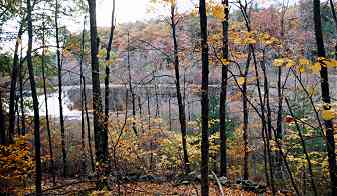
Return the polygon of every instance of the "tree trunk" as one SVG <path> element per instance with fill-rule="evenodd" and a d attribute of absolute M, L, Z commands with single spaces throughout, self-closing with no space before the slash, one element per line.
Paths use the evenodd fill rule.
<path fill-rule="evenodd" d="M 67 177 L 67 161 L 66 163 L 67 156 L 65 146 L 65 133 L 64 122 L 63 113 L 62 94 L 62 73 L 61 56 L 60 51 L 61 49 L 59 45 L 59 36 L 58 21 L 58 17 L 59 7 L 58 0 L 55 0 L 55 28 L 56 36 L 55 34 L 56 42 L 56 53 L 57 59 L 58 79 L 58 91 L 59 111 L 59 118 L 60 122 L 61 140 L 62 155 L 63 165 L 63 177 Z"/>
<path fill-rule="evenodd" d="M 83 88 L 84 104 L 86 116 L 87 129 L 89 150 L 90 155 L 91 165 L 92 171 L 95 171 L 95 165 L 93 153 L 92 148 L 91 126 L 89 114 L 88 109 L 86 87 L 86 81 L 84 76 L 82 76 L 83 82 Z"/>
<path fill-rule="evenodd" d="M 326 128 L 326 132 L 327 150 L 328 154 L 329 172 L 330 176 L 331 186 L 332 195 L 337 195 L 337 175 L 336 158 L 335 147 L 334 132 L 332 120 L 324 120 L 324 124 Z M 326 57 L 322 31 L 321 17 L 320 4 L 320 0 L 313 0 L 313 10 L 314 14 L 315 32 L 316 40 L 318 57 Z M 320 73 L 321 79 L 321 83 L 322 99 L 325 105 L 323 110 L 330 110 L 332 106 L 329 106 L 331 102 L 329 87 L 328 71 L 327 67 L 323 66 L 322 65 Z"/>
<path fill-rule="evenodd" d="M 209 57 L 208 50 L 209 52 L 208 43 L 207 18 L 206 11 L 206 4 L 205 0 L 200 0 L 199 7 L 200 21 L 201 37 L 202 59 L 202 84 L 201 91 L 202 95 L 201 100 L 201 123 L 202 129 L 201 152 L 201 163 L 200 167 L 201 173 L 201 196 L 207 196 L 209 192 L 208 179 L 208 162 L 209 158 L 208 127 L 209 107 L 208 92 L 208 83 L 209 67 L 209 63 L 208 59 Z"/>
<path fill-rule="evenodd" d="M 0 144 L 5 144 L 6 142 L 5 124 L 5 119 L 3 111 L 2 97 L 2 93 L 0 90 Z"/>
<path fill-rule="evenodd" d="M 8 139 L 9 140 L 5 142 L 10 142 L 10 143 L 14 142 L 13 139 L 14 130 L 15 126 L 15 106 L 16 90 L 16 86 L 18 74 L 19 60 L 18 54 L 19 46 L 21 43 L 22 35 L 24 31 L 23 29 L 24 25 L 23 26 L 24 21 L 22 21 L 22 23 L 20 25 L 17 38 L 15 45 L 13 61 L 12 67 L 11 80 L 10 94 L 9 107 L 9 123 L 8 132 L 6 140 Z"/>
<path fill-rule="evenodd" d="M 23 73 L 23 69 L 22 54 L 22 45 L 21 47 L 20 61 L 19 76 L 20 93 L 20 102 L 21 118 L 21 134 L 24 136 L 26 132 L 25 117 L 24 106 L 23 89 L 23 77 L 24 77 Z"/>
<path fill-rule="evenodd" d="M 220 176 L 227 176 L 227 147 L 226 126 L 226 111 L 227 97 L 228 69 L 228 65 L 222 65 L 221 87 L 220 102 L 219 115 L 220 123 L 219 121 L 220 131 Z M 223 23 L 223 43 L 222 54 L 224 59 L 228 59 L 229 57 L 228 31 L 229 25 L 229 5 L 228 0 L 224 0 L 223 3 L 224 9 L 224 13 L 225 17 Z"/>
<path fill-rule="evenodd" d="M 130 59 L 130 36 L 128 31 L 128 41 L 127 52 L 128 73 L 128 79 L 129 89 L 131 94 L 132 104 L 132 114 L 134 119 L 134 121 L 136 117 L 136 111 L 135 94 L 133 89 L 132 80 L 131 66 Z M 136 135 L 138 135 L 136 127 L 135 121 L 134 122 L 133 120 L 132 127 L 135 134 Z M 127 111 L 127 108 L 126 109 Z"/>
<path fill-rule="evenodd" d="M 82 146 L 81 144 L 82 152 L 82 171 L 86 171 L 86 161 L 85 142 L 85 114 L 84 99 L 83 80 L 83 66 L 84 52 L 85 36 L 85 32 L 86 18 L 85 16 L 84 21 L 82 35 L 81 41 L 80 52 L 80 86 L 81 104 L 81 136 Z M 84 172 L 81 172 L 82 175 L 84 175 Z"/>
<path fill-rule="evenodd" d="M 44 21 L 43 21 L 42 44 L 42 54 L 41 61 L 42 69 L 43 85 L 44 97 L 45 105 L 46 125 L 48 140 L 49 151 L 50 155 L 51 167 L 50 171 L 52 175 L 53 184 L 55 185 L 55 168 L 53 156 L 52 144 L 50 126 L 49 119 L 48 106 L 47 89 L 46 84 L 45 65 L 45 42 L 45 25 Z"/>
<path fill-rule="evenodd" d="M 37 96 L 36 86 L 34 77 L 32 59 L 32 50 L 33 38 L 33 34 L 32 15 L 31 17 L 32 12 L 31 1 L 27 0 L 27 21 L 28 37 L 27 58 L 27 63 L 30 83 L 31 85 L 32 98 L 33 102 L 34 118 L 34 135 L 35 157 L 35 162 L 36 174 L 35 181 L 36 195 L 41 195 L 42 193 L 42 189 L 41 182 L 42 178 L 41 163 L 41 154 L 40 150 L 41 146 L 40 139 L 40 127 L 39 108 L 39 104 Z"/>
<path fill-rule="evenodd" d="M 96 151 L 96 161 L 100 163 L 107 163 L 108 145 L 108 138 L 106 130 L 104 128 L 104 118 L 102 118 L 103 113 L 102 104 L 102 100 L 101 93 L 100 84 L 99 61 L 97 56 L 99 47 L 99 41 L 97 33 L 96 16 L 96 0 L 88 0 L 89 5 L 90 21 L 91 48 L 91 53 L 92 75 L 93 97 L 94 124 L 95 145 Z M 107 184 L 106 179 L 97 183 L 97 189 L 103 189 Z M 103 171 L 102 176 L 105 176 L 105 171 Z"/>
<path fill-rule="evenodd" d="M 115 23 L 115 0 L 113 0 L 112 18 L 111 25 L 110 35 L 108 43 L 106 50 L 106 58 L 105 58 L 107 65 L 106 63 L 106 68 L 105 73 L 106 71 L 105 84 L 105 116 L 104 123 L 105 133 L 106 131 L 108 134 L 109 129 L 108 131 L 109 112 L 109 107 L 110 103 L 109 101 L 110 93 L 110 89 L 109 85 L 110 81 L 110 67 L 111 65 L 109 64 L 111 49 L 112 51 L 112 42 L 114 37 Z"/>
<path fill-rule="evenodd" d="M 180 72 L 179 67 L 180 65 L 178 53 L 178 45 L 176 32 L 176 28 L 177 22 L 175 18 L 176 16 L 176 7 L 172 2 L 171 7 L 171 21 L 172 35 L 174 47 L 174 59 L 175 77 L 176 91 L 178 104 L 179 116 L 180 125 L 181 129 L 182 141 L 184 165 L 185 174 L 190 172 L 190 168 L 188 156 L 187 144 L 186 137 L 187 133 L 186 128 L 186 122 L 185 107 L 184 105 L 180 87 Z"/>

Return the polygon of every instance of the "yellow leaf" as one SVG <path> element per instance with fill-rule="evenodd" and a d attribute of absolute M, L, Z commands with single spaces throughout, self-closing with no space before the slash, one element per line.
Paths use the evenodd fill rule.
<path fill-rule="evenodd" d="M 298 70 L 300 73 L 304 73 L 305 72 L 305 68 L 303 64 L 301 64 Z"/>
<path fill-rule="evenodd" d="M 324 110 L 321 112 L 321 116 L 323 120 L 331 120 L 335 118 L 335 117 L 334 113 L 330 110 Z"/>
<path fill-rule="evenodd" d="M 293 60 L 289 59 L 287 59 L 287 61 L 286 66 L 289 67 L 289 68 L 294 66 L 295 64 L 295 62 Z"/>
<path fill-rule="evenodd" d="M 321 64 L 319 62 L 315 62 L 317 63 L 314 63 L 311 67 L 312 72 L 318 74 L 316 73 L 320 73 L 321 68 Z"/>
<path fill-rule="evenodd" d="M 224 20 L 224 15 L 225 17 L 224 13 L 224 9 L 222 5 L 216 5 L 212 7 L 212 15 L 216 18 L 222 21 Z"/>
<path fill-rule="evenodd" d="M 286 59 L 284 58 L 277 58 L 279 59 L 275 59 L 273 62 L 274 65 L 280 67 L 278 66 L 282 66 L 286 63 Z"/>
<path fill-rule="evenodd" d="M 245 81 L 245 77 L 240 77 L 237 81 L 237 82 L 239 85 L 243 85 L 244 84 L 246 80 Z"/>
<path fill-rule="evenodd" d="M 227 59 L 222 58 L 220 59 L 222 64 L 225 65 L 231 64 L 229 63 L 231 62 Z"/>
<path fill-rule="evenodd" d="M 309 65 L 310 63 L 310 61 L 308 59 L 304 58 L 300 58 L 299 60 L 299 64 L 302 65 Z"/>

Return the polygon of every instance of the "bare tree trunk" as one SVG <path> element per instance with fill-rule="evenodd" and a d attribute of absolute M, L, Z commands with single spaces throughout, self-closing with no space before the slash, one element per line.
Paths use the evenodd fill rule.
<path fill-rule="evenodd" d="M 22 35 L 24 31 L 23 28 L 24 24 L 23 26 L 24 21 L 22 21 L 19 28 L 18 34 L 15 45 L 13 61 L 12 67 L 11 80 L 9 109 L 9 123 L 8 132 L 7 136 L 6 141 L 11 143 L 14 142 L 13 137 L 15 125 L 15 106 L 16 90 L 16 86 L 18 74 L 19 64 L 19 59 L 18 54 L 19 46 L 21 43 Z"/>
<path fill-rule="evenodd" d="M 2 97 L 2 93 L 0 90 L 0 144 L 5 144 L 6 142 L 5 124 L 5 119 L 3 110 Z"/>
<path fill-rule="evenodd" d="M 226 111 L 227 97 L 228 69 L 228 65 L 222 65 L 221 89 L 219 108 L 219 115 L 220 123 L 219 121 L 220 131 L 220 176 L 227 176 L 227 147 L 226 126 Z M 223 22 L 223 44 L 222 53 L 224 59 L 228 59 L 229 55 L 228 31 L 229 25 L 229 5 L 228 0 L 224 0 L 222 3 L 223 3 L 224 9 L 224 13 L 225 17 Z"/>
<path fill-rule="evenodd" d="M 136 111 L 135 94 L 133 89 L 132 80 L 131 66 L 130 59 L 130 35 L 128 31 L 128 36 L 127 57 L 128 68 L 128 72 L 129 82 L 128 80 L 129 85 L 129 89 L 131 94 L 132 102 L 132 113 L 134 120 L 136 119 Z M 132 122 L 133 126 L 132 127 L 135 134 L 136 135 L 138 135 L 136 127 L 135 121 Z"/>
<path fill-rule="evenodd" d="M 103 164 L 107 162 L 108 148 L 108 138 L 106 130 L 104 128 L 104 118 L 102 118 L 103 113 L 101 92 L 100 85 L 99 61 L 97 56 L 99 48 L 99 41 L 97 33 L 96 16 L 96 0 L 88 0 L 89 5 L 90 21 L 91 48 L 91 55 L 92 73 L 93 95 L 94 124 L 95 141 L 96 153 L 96 161 Z M 106 178 L 97 183 L 97 187 L 99 190 L 104 188 L 107 184 Z M 103 173 L 98 176 L 104 176 L 107 171 L 103 171 Z"/>
<path fill-rule="evenodd" d="M 148 117 L 148 128 L 150 131 L 151 125 L 151 116 L 150 101 L 150 96 L 147 92 L 147 103 Z"/>
<path fill-rule="evenodd" d="M 22 53 L 22 47 L 21 45 L 20 60 L 19 77 L 20 93 L 20 102 L 21 118 L 21 134 L 24 136 L 26 132 L 25 117 L 24 106 L 23 89 L 23 70 Z"/>
<path fill-rule="evenodd" d="M 65 146 L 65 135 L 64 120 L 63 113 L 62 94 L 62 70 L 60 49 L 59 42 L 59 36 L 58 21 L 58 17 L 59 7 L 58 0 L 55 0 L 55 22 L 55 29 L 56 35 L 55 33 L 56 43 L 56 49 L 57 49 L 56 53 L 57 59 L 58 79 L 58 91 L 59 111 L 59 118 L 60 122 L 61 140 L 62 155 L 63 165 L 63 177 L 67 176 L 67 164 L 66 159 L 67 161 L 67 156 Z"/>
<path fill-rule="evenodd" d="M 93 153 L 92 148 L 91 126 L 90 119 L 88 109 L 86 87 L 86 81 L 84 76 L 82 76 L 83 82 L 83 88 L 84 104 L 86 116 L 87 129 L 89 150 L 91 163 L 91 167 L 92 171 L 95 171 L 95 165 Z"/>
<path fill-rule="evenodd" d="M 328 158 L 330 178 L 332 195 L 337 195 L 337 177 L 336 156 L 335 147 L 334 132 L 332 120 L 323 120 L 326 128 L 326 136 L 327 146 Z M 313 10 L 314 14 L 315 32 L 316 40 L 318 57 L 326 57 L 322 31 L 321 17 L 320 4 L 320 0 L 313 0 Z M 321 66 L 320 77 L 321 75 L 321 83 L 322 99 L 324 103 L 324 110 L 331 110 L 330 102 L 331 103 L 329 83 L 328 74 L 328 70 L 326 66 Z"/>
<path fill-rule="evenodd" d="M 201 163 L 200 167 L 201 173 L 201 196 L 208 196 L 209 193 L 208 176 L 209 149 L 208 136 L 209 138 L 208 129 L 209 106 L 208 93 L 208 86 L 209 64 L 208 60 L 209 56 L 208 40 L 207 21 L 206 8 L 206 4 L 205 0 L 200 0 L 199 3 L 200 25 L 201 33 L 201 37 L 202 59 L 202 80 L 201 95 L 202 93 L 201 102 L 201 124 L 202 128 L 201 153 Z"/>
<path fill-rule="evenodd" d="M 46 84 L 45 65 L 45 51 L 46 47 L 45 42 L 45 23 L 43 18 L 43 22 L 42 43 L 42 58 L 41 56 L 42 72 L 43 82 L 44 98 L 45 104 L 46 126 L 48 138 L 48 143 L 50 156 L 51 166 L 50 171 L 52 175 L 53 184 L 55 185 L 55 168 L 53 154 L 52 146 L 51 141 L 52 143 L 51 136 L 50 126 L 49 119 L 48 106 L 47 89 Z"/>
<path fill-rule="evenodd" d="M 34 118 L 34 135 L 35 157 L 35 167 L 36 172 L 35 183 L 36 195 L 41 195 L 42 193 L 42 188 L 41 183 L 42 179 L 41 162 L 41 154 L 40 150 L 41 146 L 40 139 L 40 125 L 39 108 L 39 104 L 37 96 L 36 87 L 33 70 L 32 57 L 33 32 L 32 18 L 31 14 L 32 14 L 31 0 L 27 0 L 27 21 L 28 37 L 27 58 L 27 63 L 30 83 L 31 85 L 31 89 L 33 102 Z"/>
<path fill-rule="evenodd" d="M 109 64 L 111 49 L 112 51 L 112 42 L 114 37 L 115 23 L 115 0 L 113 0 L 112 19 L 111 24 L 110 35 L 108 43 L 106 50 L 106 57 L 105 59 L 107 64 L 106 66 L 105 89 L 105 115 L 104 124 L 105 132 L 109 133 L 108 132 L 109 111 L 110 99 L 109 101 L 110 93 L 110 89 L 109 85 L 110 81 L 110 67 L 111 65 Z"/>
<path fill-rule="evenodd" d="M 187 143 L 186 138 L 187 134 L 186 127 L 186 119 L 184 101 L 182 97 L 180 86 L 180 72 L 179 67 L 180 65 L 178 53 L 178 45 L 176 31 L 176 26 L 178 21 L 176 19 L 176 5 L 175 3 L 171 3 L 171 23 L 172 35 L 174 47 L 174 59 L 175 77 L 176 91 L 178 104 L 179 116 L 180 125 L 182 137 L 183 156 L 184 162 L 184 167 L 185 173 L 189 173 L 190 171 L 190 165 L 188 157 Z"/>
<path fill-rule="evenodd" d="M 84 94 L 83 85 L 83 68 L 84 52 L 85 36 L 85 32 L 86 18 L 85 16 L 84 21 L 82 35 L 82 37 L 80 49 L 80 86 L 81 104 L 81 132 L 82 132 L 81 136 L 82 146 L 81 144 L 82 152 L 82 168 L 80 168 L 84 171 L 86 171 L 86 161 L 85 142 L 85 111 L 84 100 L 86 95 Z M 82 175 L 84 175 L 84 172 L 81 172 Z"/>

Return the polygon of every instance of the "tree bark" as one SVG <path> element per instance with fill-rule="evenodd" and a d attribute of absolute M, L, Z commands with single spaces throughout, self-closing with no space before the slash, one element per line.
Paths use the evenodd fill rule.
<path fill-rule="evenodd" d="M 127 55 L 127 59 L 128 67 L 127 65 L 128 71 L 128 78 L 129 90 L 131 94 L 132 104 L 132 113 L 134 120 L 136 119 L 136 111 L 135 94 L 133 89 L 132 80 L 131 66 L 130 59 L 130 36 L 129 31 L 127 35 L 128 37 Z M 134 122 L 133 120 L 132 126 L 133 132 L 134 130 L 135 135 L 139 135 L 138 134 L 136 127 L 135 121 Z M 127 111 L 127 108 L 126 109 Z"/>
<path fill-rule="evenodd" d="M 23 69 L 22 54 L 22 46 L 21 46 L 20 63 L 19 74 L 19 78 L 20 94 L 20 102 L 21 118 L 21 134 L 24 136 L 26 134 L 25 115 L 24 106 L 23 89 L 23 77 L 24 77 L 23 73 Z"/>
<path fill-rule="evenodd" d="M 45 25 L 44 20 L 42 26 L 43 24 L 42 41 L 42 54 L 41 59 L 42 71 L 43 85 L 44 97 L 45 105 L 46 125 L 48 140 L 49 151 L 50 155 L 51 167 L 50 171 L 52 175 L 53 184 L 55 185 L 55 167 L 54 163 L 52 146 L 51 141 L 52 143 L 51 136 L 50 126 L 49 119 L 48 106 L 47 89 L 46 84 L 45 65 L 45 51 L 46 47 L 45 42 Z"/>
<path fill-rule="evenodd" d="M 0 90 L 0 144 L 5 144 L 6 142 L 5 124 L 5 119 L 3 110 L 2 97 L 2 93 Z"/>
<path fill-rule="evenodd" d="M 331 187 L 332 195 L 337 195 L 337 175 L 336 158 L 335 147 L 334 132 L 332 120 L 324 120 L 324 124 L 326 128 L 326 137 L 328 157 L 329 169 Z M 317 48 L 318 57 L 326 57 L 325 49 L 324 45 L 322 29 L 321 17 L 320 4 L 320 0 L 313 0 L 313 8 L 314 16 L 315 32 Z M 322 99 L 325 105 L 323 110 L 327 110 L 331 109 L 330 103 L 331 103 L 328 74 L 328 70 L 326 66 L 321 66 L 320 74 L 321 80 L 321 85 Z"/>
<path fill-rule="evenodd" d="M 41 154 L 40 150 L 41 146 L 40 139 L 40 125 L 39 108 L 39 104 L 37 96 L 36 86 L 34 77 L 32 59 L 32 50 L 33 38 L 33 34 L 32 15 L 31 17 L 32 12 L 31 1 L 27 0 L 27 21 L 28 37 L 27 58 L 27 63 L 30 83 L 31 85 L 32 98 L 33 102 L 34 118 L 34 135 L 35 157 L 35 169 L 36 173 L 35 182 L 36 195 L 42 195 L 42 188 L 41 183 L 42 179 L 41 162 Z"/>
<path fill-rule="evenodd" d="M 15 45 L 13 61 L 12 67 L 11 80 L 10 94 L 9 107 L 9 124 L 7 136 L 6 141 L 10 143 L 14 142 L 13 138 L 15 126 L 15 108 L 16 90 L 16 86 L 18 74 L 19 64 L 19 59 L 18 54 L 19 46 L 21 43 L 22 35 L 24 31 L 23 29 L 24 25 L 23 26 L 24 21 L 22 21 L 19 28 L 18 34 Z"/>
<path fill-rule="evenodd" d="M 96 152 L 96 161 L 100 163 L 107 163 L 108 145 L 108 138 L 106 130 L 104 128 L 104 121 L 102 103 L 102 99 L 100 85 L 99 61 L 97 56 L 99 48 L 99 41 L 97 33 L 96 16 L 96 0 L 88 0 L 89 5 L 90 21 L 91 48 L 91 54 L 92 74 L 93 96 L 94 125 L 95 144 Z M 97 183 L 97 189 L 103 189 L 107 184 L 106 179 Z M 103 176 L 106 174 L 103 170 Z"/>
<path fill-rule="evenodd" d="M 115 23 L 115 0 L 113 0 L 112 19 L 111 24 L 110 35 L 108 43 L 106 50 L 106 58 L 105 58 L 107 65 L 106 63 L 106 68 L 105 73 L 106 71 L 105 84 L 105 115 L 104 124 L 105 132 L 109 133 L 107 132 L 109 131 L 108 129 L 109 113 L 109 109 L 110 101 L 109 103 L 110 91 L 110 86 L 109 88 L 110 80 L 110 66 L 112 66 L 108 63 L 111 57 L 110 52 L 111 54 L 112 46 L 112 42 L 114 37 Z"/>
<path fill-rule="evenodd" d="M 61 146 L 62 150 L 63 170 L 63 177 L 67 177 L 67 157 L 65 143 L 65 135 L 64 120 L 63 113 L 62 94 L 62 73 L 61 56 L 60 51 L 61 49 L 59 45 L 59 36 L 58 21 L 58 17 L 59 7 L 58 0 L 55 0 L 55 14 L 54 19 L 55 25 L 55 29 L 56 35 L 55 33 L 56 45 L 57 66 L 58 72 L 58 91 L 59 111 L 60 128 L 61 136 Z"/>
<path fill-rule="evenodd" d="M 220 123 L 219 121 L 220 131 L 220 176 L 227 176 L 227 147 L 226 126 L 226 111 L 227 97 L 228 69 L 228 65 L 222 65 L 221 86 L 220 102 L 219 115 Z M 223 39 L 223 43 L 222 54 L 224 59 L 228 59 L 229 57 L 229 46 L 228 39 L 229 17 L 229 4 L 228 0 L 225 0 L 221 3 L 223 3 L 224 9 L 224 13 L 225 17 L 223 23 L 222 21 Z"/>
<path fill-rule="evenodd" d="M 206 8 L 206 4 L 205 0 L 200 0 L 199 3 L 200 25 L 201 33 L 201 37 L 202 59 L 202 84 L 201 91 L 202 95 L 201 100 L 201 123 L 202 129 L 201 152 L 201 196 L 208 196 L 209 192 L 208 177 L 208 172 L 209 150 L 209 146 L 208 139 L 209 135 L 208 130 L 209 104 L 208 95 L 208 86 L 209 64 L 208 60 L 209 56 L 208 40 L 207 21 Z"/>
<path fill-rule="evenodd" d="M 182 143 L 183 151 L 184 167 L 185 173 L 189 173 L 190 172 L 190 168 L 188 154 L 186 137 L 187 135 L 186 126 L 186 122 L 185 107 L 184 105 L 180 87 L 180 72 L 179 68 L 180 64 L 178 53 L 178 45 L 176 32 L 176 28 L 177 22 L 175 16 L 176 18 L 176 6 L 173 2 L 171 5 L 171 23 L 172 35 L 174 47 L 174 60 L 175 78 L 176 90 L 178 105 L 179 115 L 180 129 L 181 127 Z"/>

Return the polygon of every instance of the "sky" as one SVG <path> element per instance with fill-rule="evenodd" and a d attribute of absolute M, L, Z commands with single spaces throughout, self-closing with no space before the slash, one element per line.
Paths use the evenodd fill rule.
<path fill-rule="evenodd" d="M 150 4 L 150 0 L 116 0 L 116 13 L 117 21 L 120 25 L 120 23 L 134 22 L 138 20 L 150 19 L 155 17 L 161 15 L 165 14 L 165 11 L 161 9 L 151 10 L 153 11 L 149 12 Z M 97 0 L 97 22 L 98 26 L 110 26 L 111 20 L 112 0 Z M 186 10 L 193 7 L 191 0 L 181 0 L 180 7 L 182 8 L 179 10 Z"/>

